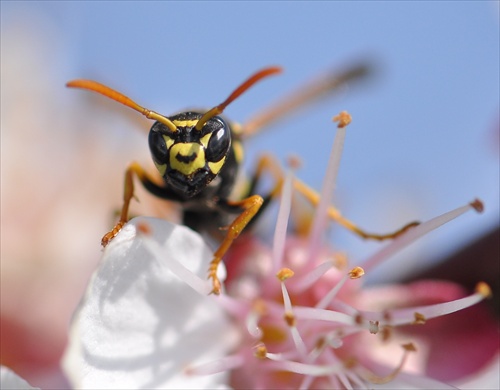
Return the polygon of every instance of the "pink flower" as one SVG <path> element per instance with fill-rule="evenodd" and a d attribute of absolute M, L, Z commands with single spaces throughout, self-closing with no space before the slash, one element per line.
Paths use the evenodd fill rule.
<path fill-rule="evenodd" d="M 427 376 L 430 361 L 436 361 L 434 344 L 425 338 L 426 330 L 449 314 L 460 311 L 481 301 L 491 293 L 486 283 L 478 283 L 476 291 L 466 296 L 450 283 L 428 282 L 380 287 L 364 287 L 362 277 L 382 262 L 423 235 L 471 209 L 481 210 L 482 205 L 478 200 L 428 221 L 402 234 L 359 265 L 349 265 L 345 256 L 327 246 L 323 241 L 329 203 L 339 164 L 345 129 L 339 126 L 313 226 L 308 236 L 286 236 L 294 178 L 291 171 L 286 175 L 272 247 L 249 235 L 241 237 L 227 257 L 227 279 L 222 266 L 219 278 L 225 282 L 225 292 L 220 296 L 207 295 L 212 287 L 205 278 L 212 252 L 197 234 L 184 227 L 153 218 L 136 218 L 127 225 L 105 250 L 101 265 L 94 275 L 72 324 L 69 345 L 64 358 L 65 371 L 74 387 L 141 388 L 378 388 L 444 388 L 449 387 Z"/>

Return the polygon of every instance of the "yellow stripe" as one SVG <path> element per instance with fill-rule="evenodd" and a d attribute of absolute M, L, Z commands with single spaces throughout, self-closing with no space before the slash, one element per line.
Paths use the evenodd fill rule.
<path fill-rule="evenodd" d="M 209 169 L 210 169 L 213 174 L 218 174 L 220 170 L 224 164 L 226 158 L 225 155 L 222 159 L 217 162 L 208 162 Z"/>
<path fill-rule="evenodd" d="M 161 176 L 163 177 L 166 171 L 167 165 L 165 164 L 159 164 L 154 161 L 154 163 Z"/>
<path fill-rule="evenodd" d="M 167 149 L 171 149 L 169 148 L 173 145 L 174 141 L 173 139 L 166 135 L 163 135 L 164 140 L 166 144 Z"/>
<path fill-rule="evenodd" d="M 186 176 L 190 175 L 199 169 L 204 167 L 206 162 L 205 157 L 205 153 L 204 149 L 201 144 L 195 143 L 177 143 L 171 147 L 170 152 L 170 167 L 179 171 Z M 185 161 L 187 162 L 180 161 L 176 158 L 178 155 L 187 158 L 194 158 L 190 161 Z"/>
<path fill-rule="evenodd" d="M 199 120 L 197 119 L 195 120 L 174 120 L 173 123 L 178 127 L 195 127 Z"/>
<path fill-rule="evenodd" d="M 206 148 L 208 147 L 208 143 L 213 133 L 208 133 L 200 139 L 201 144 Z"/>

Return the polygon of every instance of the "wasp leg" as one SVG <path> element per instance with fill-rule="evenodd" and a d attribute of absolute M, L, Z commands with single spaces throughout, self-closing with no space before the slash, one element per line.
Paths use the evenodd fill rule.
<path fill-rule="evenodd" d="M 331 205 L 328 210 L 329 219 L 330 218 L 338 223 L 342 226 L 365 239 L 371 239 L 381 241 L 395 238 L 405 232 L 409 229 L 418 225 L 417 221 L 412 222 L 393 232 L 385 234 L 378 234 L 366 232 L 351 221 L 342 216 L 339 210 Z M 268 196 L 264 200 L 264 204 L 261 210 L 266 206 L 268 202 L 280 192 L 283 182 L 283 173 L 282 169 L 275 159 L 270 155 L 265 155 L 260 158 L 255 173 L 250 186 L 250 194 L 254 191 L 257 184 L 264 170 L 269 171 L 275 179 L 277 184 Z M 313 206 L 318 206 L 320 199 L 319 194 L 297 178 L 294 178 L 294 189 L 307 199 Z"/>
<path fill-rule="evenodd" d="M 266 198 L 270 199 L 274 197 L 280 193 L 283 184 L 284 178 L 283 172 L 280 166 L 276 160 L 269 154 L 264 154 L 259 158 L 256 169 L 252 178 L 251 181 L 248 192 L 250 194 L 254 193 L 264 171 L 270 172 L 274 179 L 276 183 L 274 187 L 271 191 Z"/>
<path fill-rule="evenodd" d="M 245 195 L 242 196 L 246 198 L 240 201 L 233 201 L 219 200 L 219 206 L 227 210 L 244 209 L 228 228 L 227 233 L 222 243 L 214 254 L 214 257 L 210 264 L 208 274 L 208 278 L 213 280 L 213 288 L 212 293 L 218 295 L 220 292 L 221 285 L 217 275 L 217 269 L 223 257 L 239 234 L 252 222 L 256 220 L 256 216 L 263 211 L 274 197 L 280 193 L 283 182 L 283 174 L 281 169 L 275 159 L 270 155 L 265 154 L 259 158 L 256 170 L 253 176 L 249 187 Z M 269 171 L 272 175 L 276 182 L 273 188 L 267 196 L 251 195 L 254 191 L 264 171 Z"/>
<path fill-rule="evenodd" d="M 334 220 L 342 226 L 365 239 L 371 239 L 381 241 L 395 238 L 407 231 L 407 230 L 420 224 L 418 221 L 414 221 L 391 233 L 383 234 L 375 234 L 366 232 L 347 219 L 343 217 L 338 209 L 332 206 L 328 207 L 328 217 Z M 320 198 L 319 194 L 304 183 L 296 178 L 294 181 L 294 188 L 306 198 L 313 206 L 317 206 L 319 204 Z"/>
<path fill-rule="evenodd" d="M 128 167 L 125 173 L 123 204 L 121 211 L 119 220 L 112 229 L 102 237 L 101 243 L 103 247 L 107 246 L 110 241 L 116 236 L 128 220 L 128 215 L 130 202 L 134 195 L 134 190 L 133 175 L 136 175 L 146 187 L 151 186 L 156 186 L 153 181 L 142 167 L 136 162 L 132 162 Z"/>
<path fill-rule="evenodd" d="M 255 217 L 249 222 L 248 226 L 250 226 L 257 220 L 259 215 L 263 212 L 275 197 L 280 194 L 284 179 L 283 171 L 274 157 L 270 154 L 262 154 L 259 159 L 254 173 L 251 179 L 250 184 L 246 192 L 242 197 L 248 197 L 256 192 L 256 188 L 259 183 L 264 172 L 269 172 L 275 182 L 274 186 L 266 196 L 263 196 L 263 203 Z"/>
<path fill-rule="evenodd" d="M 379 234 L 369 233 L 360 228 L 351 221 L 342 216 L 339 210 L 333 206 L 328 207 L 328 214 L 330 218 L 338 223 L 342 226 L 365 239 L 371 239 L 381 241 L 395 238 L 405 232 L 409 229 L 418 225 L 417 221 L 412 222 L 393 232 L 385 234 Z M 268 170 L 275 179 L 277 184 L 268 197 L 264 198 L 264 204 L 261 210 L 266 206 L 268 202 L 280 192 L 283 182 L 283 173 L 282 169 L 276 160 L 270 155 L 265 155 L 260 158 L 255 173 L 250 186 L 250 194 L 254 191 L 257 184 L 264 170 Z M 318 206 L 320 199 L 319 194 L 297 178 L 294 178 L 294 189 L 307 199 L 313 206 Z"/>
<path fill-rule="evenodd" d="M 208 278 L 212 279 L 213 285 L 212 293 L 218 295 L 220 294 L 221 284 L 217 276 L 217 269 L 223 257 L 230 247 L 235 239 L 236 239 L 260 209 L 263 203 L 263 198 L 258 195 L 253 195 L 240 201 L 220 201 L 222 207 L 222 203 L 231 208 L 240 208 L 244 210 L 241 213 L 229 226 L 225 237 L 219 247 L 215 252 L 208 271 Z"/>

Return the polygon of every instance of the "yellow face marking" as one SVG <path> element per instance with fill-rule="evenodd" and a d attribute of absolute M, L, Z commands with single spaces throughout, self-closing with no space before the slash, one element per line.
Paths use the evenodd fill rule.
<path fill-rule="evenodd" d="M 197 119 L 193 120 L 173 120 L 173 123 L 178 127 L 195 127 L 199 120 Z"/>
<path fill-rule="evenodd" d="M 168 136 L 167 135 L 163 135 L 164 140 L 166 144 L 167 149 L 171 149 L 169 148 L 174 144 L 174 140 Z"/>
<path fill-rule="evenodd" d="M 220 161 L 216 162 L 208 162 L 209 169 L 210 169 L 213 174 L 218 174 L 220 170 L 224 164 L 226 157 L 224 156 Z"/>
<path fill-rule="evenodd" d="M 159 164 L 154 161 L 154 163 L 161 176 L 163 177 L 166 171 L 167 165 L 165 164 Z"/>
<path fill-rule="evenodd" d="M 208 133 L 200 139 L 201 144 L 207 149 L 208 143 L 213 133 Z"/>
<path fill-rule="evenodd" d="M 190 175 L 199 169 L 205 167 L 205 152 L 203 146 L 197 143 L 176 143 L 170 149 L 170 164 L 171 168 L 175 169 L 187 176 Z"/>

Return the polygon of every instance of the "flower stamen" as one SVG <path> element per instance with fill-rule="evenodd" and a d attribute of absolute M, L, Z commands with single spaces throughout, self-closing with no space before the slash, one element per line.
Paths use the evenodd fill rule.
<path fill-rule="evenodd" d="M 311 286 L 316 282 L 330 269 L 334 266 L 333 261 L 327 261 L 322 263 L 304 275 L 301 275 L 299 280 L 296 282 L 294 287 L 300 292 L 305 290 Z"/>
<path fill-rule="evenodd" d="M 259 359 L 263 360 L 267 358 L 268 352 L 266 347 L 263 343 L 259 343 L 254 349 L 254 356 Z"/>
<path fill-rule="evenodd" d="M 486 298 L 491 298 L 492 294 L 491 288 L 490 287 L 487 283 L 483 282 L 479 282 L 476 286 L 475 290 L 477 294 L 479 294 L 483 296 L 483 298 L 488 299 Z"/>
<path fill-rule="evenodd" d="M 285 280 L 294 276 L 294 272 L 291 269 L 287 268 L 282 268 L 276 275 L 277 278 L 282 282 L 286 281 Z"/>
<path fill-rule="evenodd" d="M 483 202 L 479 199 L 475 199 L 475 200 L 470 203 L 470 204 L 474 209 L 476 212 L 481 213 L 484 211 L 484 206 Z"/>
<path fill-rule="evenodd" d="M 336 133 L 331 151 L 323 184 L 319 203 L 317 207 L 312 227 L 312 231 L 310 235 L 308 264 L 312 264 L 317 257 L 320 239 L 328 218 L 328 209 L 331 203 L 331 199 L 333 195 L 340 163 L 341 156 L 346 133 L 345 127 L 348 123 L 345 118 L 348 113 L 344 112 L 339 115 L 339 119 L 344 118 L 341 122 L 345 125 L 343 126 L 339 125 Z"/>
<path fill-rule="evenodd" d="M 415 346 L 411 343 L 402 345 L 404 352 L 402 357 L 398 365 L 392 372 L 385 376 L 381 377 L 373 373 L 369 372 L 366 378 L 369 382 L 376 384 L 385 384 L 393 380 L 402 370 L 405 364 L 409 354 L 416 351 Z M 367 371 L 369 370 L 364 369 Z"/>
<path fill-rule="evenodd" d="M 283 261 L 283 257 L 286 239 L 286 235 L 291 207 L 293 175 L 293 170 L 288 170 L 285 176 L 285 178 L 281 193 L 280 205 L 274 234 L 272 253 L 273 264 L 274 270 L 279 269 Z"/>
<path fill-rule="evenodd" d="M 413 324 L 421 324 L 430 319 L 453 313 L 474 305 L 488 297 L 490 289 L 486 283 L 482 282 L 476 287 L 476 292 L 466 297 L 446 302 L 425 306 L 413 307 L 394 310 L 387 312 L 381 317 L 379 313 L 371 312 L 363 312 L 364 316 L 372 320 L 378 319 L 385 325 L 399 326 Z M 296 315 L 299 309 L 296 308 Z"/>
<path fill-rule="evenodd" d="M 361 278 L 364 274 L 365 273 L 363 268 L 358 266 L 354 268 L 348 273 L 350 279 L 356 279 Z"/>
<path fill-rule="evenodd" d="M 332 121 L 334 122 L 338 122 L 338 128 L 343 128 L 350 124 L 352 120 L 352 118 L 350 114 L 346 111 L 342 111 L 337 115 L 333 117 Z"/>
<path fill-rule="evenodd" d="M 414 321 L 411 323 L 414 325 L 422 325 L 426 323 L 426 318 L 423 314 L 416 312 L 414 314 Z"/>
<path fill-rule="evenodd" d="M 380 263 L 386 260 L 390 257 L 415 241 L 422 236 L 426 234 L 472 209 L 478 210 L 482 204 L 477 198 L 475 201 L 450 211 L 414 227 L 396 238 L 390 243 L 366 260 L 363 264 L 364 270 L 370 270 Z"/>

